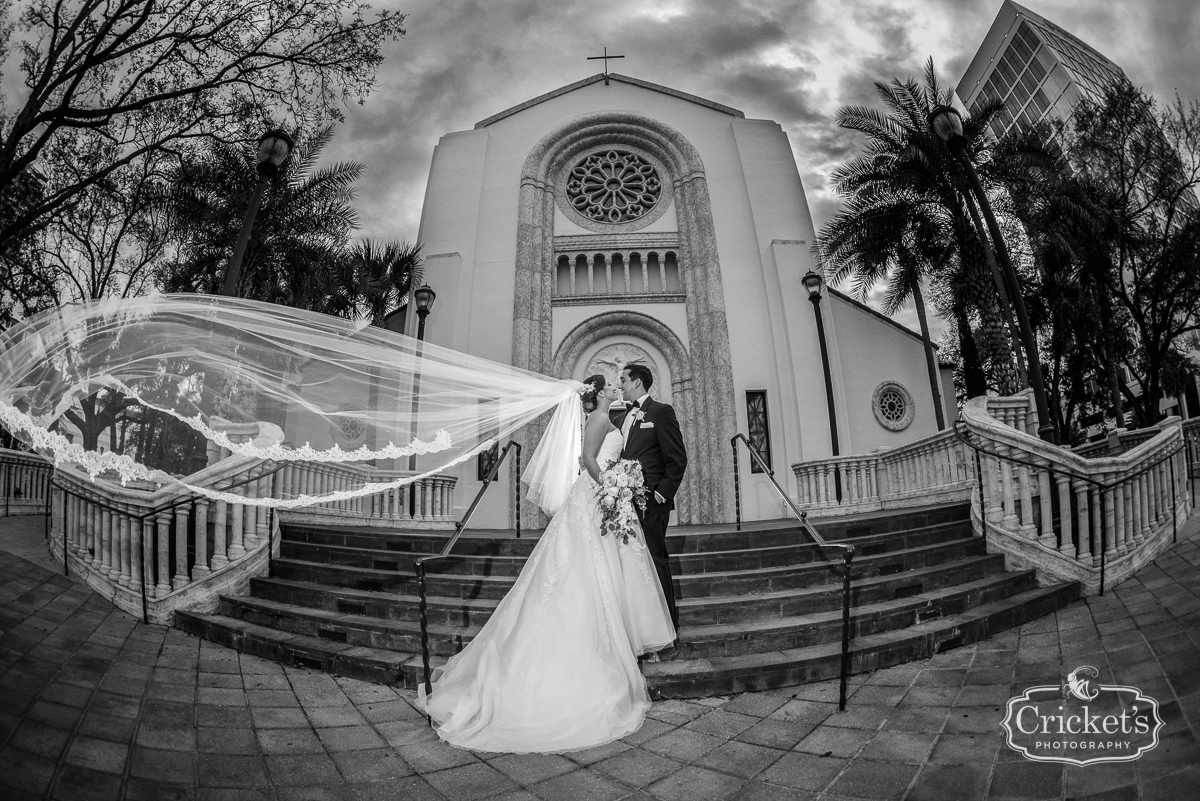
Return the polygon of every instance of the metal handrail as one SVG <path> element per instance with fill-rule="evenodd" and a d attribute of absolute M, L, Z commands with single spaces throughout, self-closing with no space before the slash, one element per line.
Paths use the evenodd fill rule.
<path fill-rule="evenodd" d="M 839 703 L 839 711 L 845 711 L 846 706 L 848 677 L 850 670 L 849 642 L 850 638 L 851 568 L 855 550 L 852 544 L 827 542 L 807 519 L 807 513 L 800 510 L 775 479 L 773 470 L 767 465 L 745 434 L 737 433 L 730 441 L 733 452 L 733 463 L 735 495 L 736 530 L 741 531 L 740 479 L 738 465 L 737 441 L 742 439 L 751 456 L 766 475 L 780 496 L 796 515 L 804 531 L 820 547 L 842 549 L 844 558 L 843 579 L 842 630 Z"/>
<path fill-rule="evenodd" d="M 520 476 L 522 445 L 514 440 L 510 440 L 500 452 L 483 484 L 462 519 L 455 523 L 455 532 L 443 547 L 440 553 L 419 557 L 413 562 L 418 583 L 419 615 L 424 685 L 427 697 L 432 693 L 427 617 L 426 572 L 425 566 L 427 562 L 446 558 L 465 529 L 467 524 L 477 508 L 484 494 L 496 477 L 500 467 L 510 450 L 515 450 L 514 459 L 514 467 L 515 475 Z M 519 481 L 515 489 L 516 509 L 516 537 L 521 538 L 521 505 Z"/>
<path fill-rule="evenodd" d="M 1067 477 L 1087 483 L 1099 489 L 1100 516 L 1102 531 L 1104 522 L 1107 518 L 1106 497 L 1107 492 L 1150 471 L 1170 459 L 1172 504 L 1171 511 L 1173 542 L 1177 542 L 1178 531 L 1176 482 L 1174 457 L 1181 451 L 1187 452 L 1186 434 L 1179 446 L 1136 471 L 1111 482 L 1102 481 L 1076 471 L 1059 469 L 1048 465 L 1041 465 L 984 448 L 971 440 L 968 428 L 962 420 L 955 422 L 954 430 L 957 437 L 979 455 L 986 455 L 1015 464 Z M 1100 572 L 1099 595 L 1103 596 L 1106 576 L 1107 549 L 1102 536 L 1100 544 Z M 981 523 L 983 518 L 982 497 L 982 474 L 977 462 Z"/>
<path fill-rule="evenodd" d="M 155 508 L 140 515 L 135 515 L 126 510 L 92 498 L 56 481 L 52 475 L 49 496 L 53 497 L 53 490 L 57 488 L 63 492 L 64 496 L 69 495 L 76 497 L 102 509 L 125 516 L 140 523 L 151 517 L 185 505 L 195 505 L 197 499 L 196 494 Z M 147 576 L 143 549 L 138 549 L 139 571 L 141 575 L 140 591 L 144 624 L 148 624 L 148 601 L 146 593 Z M 276 474 L 287 466 L 288 462 L 282 462 L 269 471 L 220 488 L 214 487 L 215 491 L 226 492 Z M 68 560 L 67 535 L 64 506 L 64 519 L 62 544 L 64 575 L 69 575 Z"/>

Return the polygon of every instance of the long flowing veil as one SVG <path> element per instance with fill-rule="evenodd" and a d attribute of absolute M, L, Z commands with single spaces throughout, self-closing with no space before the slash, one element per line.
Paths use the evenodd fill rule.
<path fill-rule="evenodd" d="M 552 409 L 557 411 L 529 464 L 530 497 L 552 515 L 578 473 L 580 407 L 577 381 L 559 380 L 433 345 L 396 333 L 306 311 L 241 299 L 195 295 L 159 295 L 127 299 L 107 299 L 59 308 L 32 317 L 0 335 L 0 422 L 8 432 L 55 460 L 111 480 L 146 482 L 227 500 L 219 489 L 191 477 L 214 454 L 236 454 L 276 462 L 306 462 L 348 466 L 335 486 L 290 498 L 236 497 L 237 502 L 280 507 L 300 507 L 374 493 L 447 470 L 488 449 Z M 168 444 L 147 437 L 146 429 L 177 432 Z M 107 431 L 103 445 L 88 441 L 87 428 Z M 259 435 L 249 439 L 234 434 L 256 424 Z M 177 452 L 191 448 L 190 460 Z M 121 447 L 112 448 L 120 429 Z M 140 436 L 126 436 L 131 426 Z"/>

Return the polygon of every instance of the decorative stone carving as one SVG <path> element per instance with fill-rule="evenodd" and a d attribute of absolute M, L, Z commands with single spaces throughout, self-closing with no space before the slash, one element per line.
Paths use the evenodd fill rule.
<path fill-rule="evenodd" d="M 367 424 L 360 417 L 346 416 L 335 422 L 331 422 L 330 429 L 332 438 L 340 448 L 351 450 L 358 448 L 365 442 L 367 431 Z M 358 408 L 353 402 L 343 403 L 339 410 L 343 412 Z"/>
<path fill-rule="evenodd" d="M 634 232 L 649 225 L 660 217 L 671 204 L 672 192 L 670 173 L 660 160 L 645 149 L 629 142 L 624 142 L 615 147 L 609 143 L 578 155 L 574 161 L 564 163 L 557 170 L 554 195 L 558 207 L 568 219 L 587 230 L 604 234 L 617 234 Z"/>
<path fill-rule="evenodd" d="M 903 430 L 911 424 L 915 415 L 915 409 L 912 397 L 908 390 L 898 383 L 893 381 L 888 381 L 879 385 L 873 393 L 872 408 L 878 422 L 886 428 L 893 431 Z"/>
<path fill-rule="evenodd" d="M 639 363 L 654 369 L 655 361 L 647 351 L 631 343 L 621 343 L 606 346 L 593 355 L 583 372 L 585 376 L 602 374 L 610 385 L 619 385 L 621 373 L 628 364 Z M 650 389 L 651 397 L 658 401 L 660 387 L 657 382 Z"/>
<path fill-rule="evenodd" d="M 658 202 L 662 184 L 655 169 L 636 154 L 611 150 L 606 153 L 589 155 L 571 170 L 566 187 L 568 199 L 575 210 L 589 218 L 601 222 L 618 223 L 638 219 L 654 208 Z"/>

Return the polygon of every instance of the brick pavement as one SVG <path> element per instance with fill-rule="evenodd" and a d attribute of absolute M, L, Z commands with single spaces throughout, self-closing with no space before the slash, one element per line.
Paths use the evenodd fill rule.
<path fill-rule="evenodd" d="M 854 678 L 848 713 L 836 713 L 836 681 L 733 697 L 657 702 L 642 730 L 618 743 L 568 755 L 509 755 L 465 752 L 441 744 L 412 706 L 413 693 L 265 662 L 160 626 L 144 626 L 91 591 L 24 557 L 38 554 L 43 518 L 0 518 L 0 797 L 6 799 L 359 799 L 545 801 L 862 799 L 1170 799 L 1200 798 L 1200 526 L 1193 520 L 1174 549 L 1105 596 L 1082 601 L 1003 635 L 914 663 Z M 1028 762 L 1005 746 L 999 723 L 1005 701 L 1031 684 L 1055 683 L 1080 663 L 1101 668 L 1101 680 L 1131 682 L 1159 700 L 1166 723 L 1160 745 L 1137 762 L 1080 767 Z"/>

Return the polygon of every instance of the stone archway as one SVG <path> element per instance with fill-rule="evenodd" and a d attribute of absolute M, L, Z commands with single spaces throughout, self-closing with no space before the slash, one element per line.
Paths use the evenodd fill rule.
<path fill-rule="evenodd" d="M 699 523 L 698 498 L 728 482 L 729 473 L 714 472 L 714 466 L 695 457 L 701 451 L 700 432 L 710 429 L 712 422 L 706 419 L 711 410 L 697 405 L 691 358 L 682 341 L 663 323 L 643 313 L 628 311 L 609 311 L 585 320 L 570 331 L 557 348 L 552 361 L 552 376 L 569 379 L 573 367 L 592 344 L 609 337 L 620 336 L 643 339 L 659 351 L 666 359 L 671 379 L 669 398 L 661 398 L 675 407 L 689 456 L 689 466 L 676 500 L 677 517 L 680 523 Z"/>
<path fill-rule="evenodd" d="M 513 320 L 513 366 L 551 374 L 554 360 L 551 303 L 554 273 L 554 179 L 566 165 L 589 149 L 626 145 L 643 149 L 665 166 L 672 184 L 680 237 L 680 280 L 685 299 L 689 348 L 681 352 L 681 371 L 673 374 L 690 376 L 688 399 L 693 440 L 689 441 L 689 457 L 693 465 L 703 465 L 704 479 L 692 473 L 694 491 L 693 522 L 721 522 L 731 518 L 732 507 L 730 439 L 735 429 L 733 378 L 723 290 L 708 189 L 702 161 L 692 144 L 672 127 L 642 115 L 625 112 L 605 112 L 578 117 L 546 135 L 531 151 L 522 169 L 519 200 Z M 540 438 L 541 426 L 531 426 L 524 436 L 528 445 Z"/>

